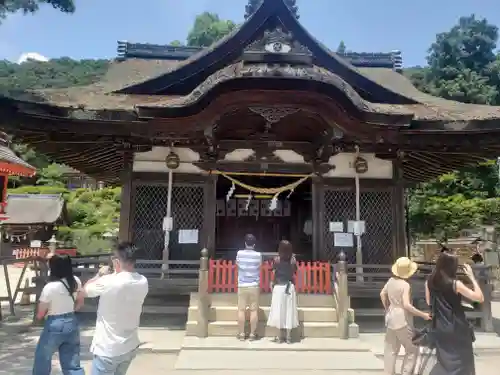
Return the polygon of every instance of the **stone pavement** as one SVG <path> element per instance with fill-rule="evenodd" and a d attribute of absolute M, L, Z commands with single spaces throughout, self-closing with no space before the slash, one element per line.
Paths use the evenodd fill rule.
<path fill-rule="evenodd" d="M 290 345 L 275 344 L 266 339 L 255 342 L 240 342 L 231 337 L 201 339 L 185 336 L 184 326 L 185 318 L 169 318 L 164 321 L 156 320 L 145 319 L 141 327 L 140 336 L 142 344 L 138 356 L 132 365 L 128 375 L 141 375 L 147 373 L 153 375 L 173 372 L 179 375 L 201 373 L 205 375 L 254 375 L 256 371 L 270 375 L 293 374 L 313 369 L 317 375 L 366 375 L 371 374 L 382 375 L 383 333 L 363 333 L 360 338 L 345 341 L 332 339 L 306 339 L 301 342 Z M 40 328 L 27 325 L 31 318 L 31 307 L 19 308 L 18 319 L 7 319 L 0 326 L 0 375 L 24 375 L 31 373 L 32 359 Z M 483 375 L 497 374 L 500 366 L 500 337 L 494 334 L 477 333 L 476 358 L 477 373 Z M 92 326 L 94 322 L 91 315 L 82 316 L 82 362 L 89 375 L 91 357 L 89 347 L 93 333 Z M 493 308 L 495 316 L 500 316 L 500 303 L 496 302 Z M 60 375 L 57 359 L 55 358 L 53 375 Z M 500 321 L 496 320 L 495 326 L 500 333 Z"/>
<path fill-rule="evenodd" d="M 13 295 L 17 284 L 22 272 L 22 268 L 16 267 L 11 265 L 7 267 L 10 281 L 10 286 Z M 3 267 L 0 267 L 0 297 L 7 297 L 8 295 Z M 34 276 L 34 272 L 28 269 L 27 269 L 23 278 L 21 286 L 22 288 L 24 285 L 25 279 L 29 280 Z M 0 306 L 4 309 L 8 309 L 8 302 L 2 301 Z M 19 302 L 21 298 L 21 293 L 19 293 L 16 299 L 16 303 L 20 303 Z M 35 299 L 33 295 L 31 299 L 33 303 Z"/>
<path fill-rule="evenodd" d="M 152 375 L 162 374 L 167 371 L 182 374 L 193 374 L 203 371 L 208 375 L 246 375 L 257 371 L 272 375 L 276 375 L 307 370 L 314 370 L 318 375 L 355 374 L 361 375 L 374 374 L 382 374 L 382 360 L 378 355 L 382 336 L 363 334 L 360 340 L 310 339 L 290 345 L 275 344 L 266 339 L 256 342 L 240 342 L 231 337 L 202 339 L 191 337 L 184 337 L 184 331 L 175 328 L 175 323 L 173 328 L 141 328 L 140 338 L 142 343 L 139 354 L 131 367 L 129 375 L 142 375 L 146 372 Z M 0 330 L 0 375 L 24 375 L 30 373 L 33 354 L 40 328 L 29 328 L 21 324 L 3 324 Z M 500 338 L 491 335 L 477 334 L 479 347 L 476 354 L 478 372 L 482 375 L 496 374 L 500 361 Z M 84 367 L 89 372 L 91 357 L 88 351 L 93 332 L 92 328 L 84 328 L 82 332 L 82 358 Z M 61 375 L 55 357 L 53 375 Z"/>

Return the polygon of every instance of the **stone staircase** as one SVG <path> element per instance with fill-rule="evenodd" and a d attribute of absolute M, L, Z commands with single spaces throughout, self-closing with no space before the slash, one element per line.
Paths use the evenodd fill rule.
<path fill-rule="evenodd" d="M 333 295 L 298 294 L 299 318 L 299 326 L 294 335 L 298 338 L 306 337 L 311 338 L 322 338 L 339 337 L 339 328 L 337 312 Z M 209 325 L 208 330 L 209 336 L 236 336 L 238 332 L 237 319 L 237 293 L 214 293 L 210 295 L 211 303 L 209 311 Z M 271 294 L 262 294 L 260 298 L 259 321 L 258 334 L 262 337 L 272 337 L 277 335 L 276 329 L 266 326 L 271 302 Z M 198 293 L 191 294 L 186 331 L 187 336 L 197 336 L 198 305 Z M 350 308 L 349 313 L 350 322 L 349 329 L 349 338 L 358 337 L 359 333 L 358 325 L 354 323 L 354 312 Z"/>

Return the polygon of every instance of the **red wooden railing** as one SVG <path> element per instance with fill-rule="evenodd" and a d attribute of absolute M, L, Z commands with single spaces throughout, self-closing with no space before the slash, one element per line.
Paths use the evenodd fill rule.
<path fill-rule="evenodd" d="M 50 248 L 35 248 L 30 247 L 26 248 L 18 248 L 13 250 L 12 252 L 16 259 L 23 259 L 33 257 L 43 257 L 47 256 L 50 252 Z M 76 256 L 77 250 L 74 248 L 62 248 L 57 250 L 56 248 L 55 253 L 59 255 L 63 255 Z M 22 267 L 25 263 L 16 263 L 15 266 L 18 267 Z"/>
<path fill-rule="evenodd" d="M 332 292 L 331 277 L 331 265 L 327 262 L 298 262 L 297 272 L 295 276 L 295 285 L 297 292 L 302 293 L 329 294 Z M 238 278 L 236 265 L 233 261 L 225 260 L 216 260 L 210 259 L 209 264 L 209 293 L 229 293 L 236 292 L 238 288 Z M 268 293 L 272 291 L 272 283 L 274 275 L 272 271 L 272 267 L 271 262 L 264 262 L 261 268 L 260 286 L 261 292 Z"/>

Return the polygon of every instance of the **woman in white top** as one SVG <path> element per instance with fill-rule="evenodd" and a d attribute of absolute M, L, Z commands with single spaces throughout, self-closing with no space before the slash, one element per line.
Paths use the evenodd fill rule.
<path fill-rule="evenodd" d="M 78 322 L 75 313 L 83 304 L 83 294 L 81 290 L 81 281 L 73 275 L 71 259 L 68 255 L 61 256 L 55 255 L 49 258 L 50 280 L 44 287 L 40 296 L 37 314 L 39 320 L 45 319 L 45 324 L 36 348 L 32 375 L 49 375 L 51 371 L 51 365 L 53 354 L 57 351 L 59 355 L 60 366 L 64 375 L 85 375 L 80 363 L 80 335 Z"/>

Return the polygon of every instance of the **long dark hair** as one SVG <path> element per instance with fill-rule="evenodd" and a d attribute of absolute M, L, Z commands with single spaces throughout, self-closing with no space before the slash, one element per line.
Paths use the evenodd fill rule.
<path fill-rule="evenodd" d="M 69 288 L 72 293 L 76 292 L 77 288 L 77 284 L 73 274 L 72 263 L 71 258 L 67 255 L 59 255 L 55 254 L 49 259 L 50 277 L 50 281 L 61 281 L 65 279 Z"/>
<path fill-rule="evenodd" d="M 458 267 L 458 257 L 451 252 L 447 251 L 443 251 L 437 259 L 435 267 L 430 276 L 428 282 L 430 288 L 437 290 L 442 291 L 452 285 L 454 280 L 456 279 Z"/>
<path fill-rule="evenodd" d="M 290 262 L 292 258 L 293 254 L 293 247 L 292 245 L 289 241 L 285 240 L 281 240 L 278 247 L 278 252 L 279 260 L 282 262 Z"/>

